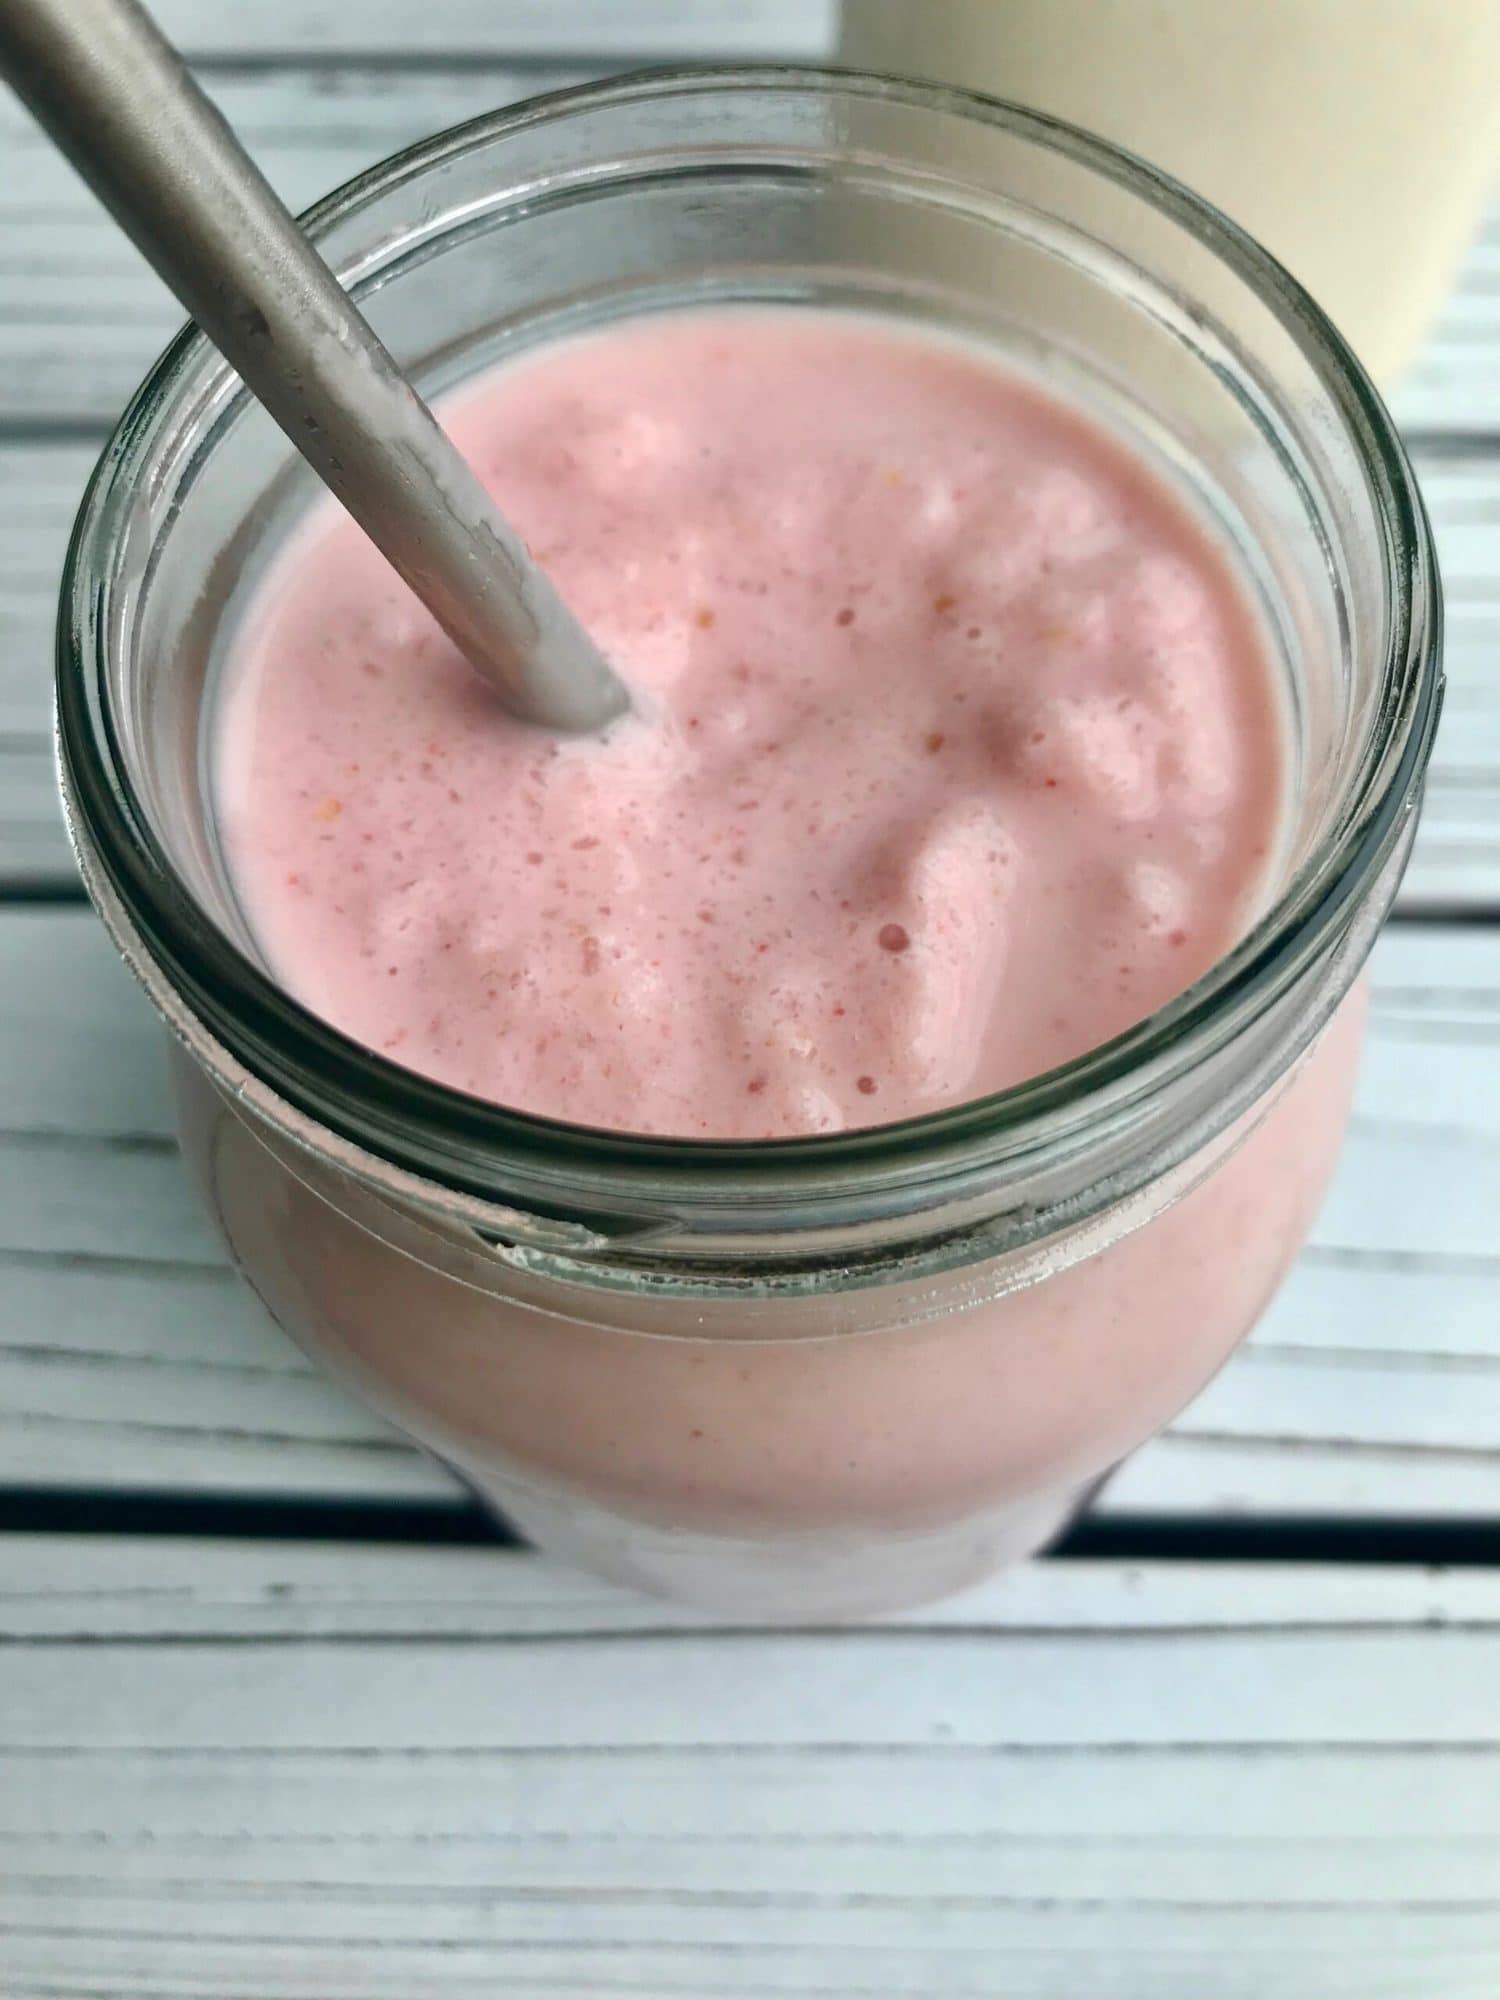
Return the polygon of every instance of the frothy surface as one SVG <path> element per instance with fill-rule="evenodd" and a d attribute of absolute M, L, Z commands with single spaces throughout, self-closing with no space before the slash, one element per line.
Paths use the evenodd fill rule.
<path fill-rule="evenodd" d="M 327 505 L 285 554 L 247 624 L 218 712 L 215 760 L 225 851 L 248 919 L 277 978 L 310 1009 L 389 1058 L 483 1098 L 584 1124 L 679 1136 L 764 1137 L 883 1123 L 983 1095 L 1064 1062 L 1140 1020 L 1202 974 L 1242 930 L 1263 881 L 1282 806 L 1285 755 L 1273 671 L 1254 617 L 1217 542 L 1149 468 L 1090 421 L 973 352 L 849 314 L 761 308 L 667 315 L 568 342 L 488 377 L 446 412 L 448 426 L 584 622 L 642 696 L 641 711 L 603 741 L 559 742 L 510 721 L 356 528 Z"/>

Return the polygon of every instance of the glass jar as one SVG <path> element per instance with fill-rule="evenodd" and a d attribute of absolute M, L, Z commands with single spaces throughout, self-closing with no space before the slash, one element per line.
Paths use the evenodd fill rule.
<path fill-rule="evenodd" d="M 71 828 L 90 895 L 172 1032 L 184 1149 L 234 1258 L 281 1325 L 538 1541 L 604 1574 L 744 1618 L 853 1616 L 934 1597 L 1044 1544 L 1102 1475 L 1188 1401 L 1247 1331 L 1302 1241 L 1339 1147 L 1359 1039 L 1359 971 L 1403 869 L 1439 703 L 1439 597 L 1429 534 L 1409 469 L 1381 405 L 1338 336 L 1280 268 L 1212 210 L 1138 162 L 1051 120 L 939 87 L 829 73 L 747 69 L 629 79 L 539 101 L 456 130 L 371 171 L 311 213 L 322 250 L 418 383 L 436 394 L 528 344 L 626 313 L 733 299 L 864 307 L 975 335 L 1127 437 L 1210 514 L 1237 552 L 1285 675 L 1294 787 L 1281 874 L 1255 927 L 1206 977 L 1155 1016 L 1069 1065 L 988 1099 L 890 1127 L 796 1141 L 706 1144 L 587 1131 L 481 1103 L 394 1066 L 306 1013 L 269 979 L 228 886 L 205 782 L 204 725 L 227 636 L 311 496 L 285 442 L 201 338 L 184 334 L 141 389 L 100 461 L 67 561 L 59 639 L 59 750 Z"/>

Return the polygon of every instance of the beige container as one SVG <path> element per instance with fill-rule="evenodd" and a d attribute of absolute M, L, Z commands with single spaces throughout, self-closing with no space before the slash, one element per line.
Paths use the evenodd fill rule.
<path fill-rule="evenodd" d="M 1379 382 L 1389 385 L 1412 359 L 1450 288 L 1485 205 L 1500 152 L 1500 0 L 844 0 L 840 58 L 852 66 L 921 76 L 995 94 L 1086 126 L 1162 167 L 1208 198 L 1265 244 L 1317 298 Z"/>

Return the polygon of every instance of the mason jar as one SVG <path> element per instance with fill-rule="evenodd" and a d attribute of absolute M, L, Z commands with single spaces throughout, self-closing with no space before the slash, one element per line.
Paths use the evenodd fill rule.
<path fill-rule="evenodd" d="M 1304 1239 L 1339 1148 L 1357 1059 L 1363 966 L 1408 854 L 1440 697 L 1440 601 L 1429 532 L 1408 465 L 1382 406 L 1339 336 L 1277 264 L 1212 209 L 1140 162 L 1063 124 L 948 88 L 829 72 L 753 69 L 643 76 L 538 100 L 436 137 L 350 183 L 307 218 L 323 252 L 418 385 L 435 397 L 536 344 L 639 313 L 736 301 L 865 310 L 972 338 L 1112 429 L 1167 477 L 1231 547 L 1284 681 L 1290 793 L 1279 872 L 1246 936 L 1189 991 L 1103 1047 L 1000 1094 L 886 1127 L 787 1141 L 709 1143 L 587 1130 L 476 1100 L 398 1067 L 309 1014 L 271 979 L 228 881 L 205 771 L 215 689 L 248 601 L 316 497 L 299 460 L 202 338 L 185 332 L 141 387 L 99 463 L 69 551 L 59 627 L 59 757 L 72 834 L 89 894 L 171 1032 L 184 1153 L 235 1262 L 281 1326 L 535 1541 L 604 1575 L 740 1618 L 847 1618 L 934 1598 L 1044 1545 L 1106 1473 L 1197 1393 L 1251 1326 Z"/>

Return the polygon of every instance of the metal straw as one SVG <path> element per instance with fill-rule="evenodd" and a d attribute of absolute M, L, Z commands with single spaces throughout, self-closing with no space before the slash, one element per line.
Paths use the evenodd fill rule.
<path fill-rule="evenodd" d="M 132 0 L 0 0 L 0 71 L 295 445 L 512 712 L 564 732 L 596 730 L 629 707 L 629 696 L 481 485 L 148 14 Z"/>

